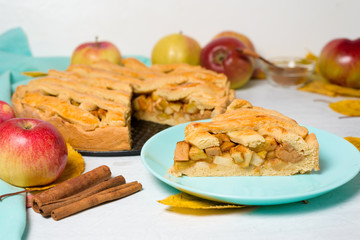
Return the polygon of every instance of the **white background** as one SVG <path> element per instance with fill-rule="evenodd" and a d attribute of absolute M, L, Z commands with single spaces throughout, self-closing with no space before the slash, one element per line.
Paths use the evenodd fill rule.
<path fill-rule="evenodd" d="M 70 56 L 75 47 L 81 43 L 91 41 L 97 36 L 102 40 L 109 40 L 116 44 L 123 54 L 138 54 L 149 56 L 156 41 L 165 35 L 181 31 L 185 34 L 194 38 L 203 46 L 208 43 L 213 36 L 224 30 L 233 30 L 246 34 L 253 42 L 258 51 L 266 57 L 293 55 L 303 56 L 310 50 L 316 54 L 320 53 L 322 47 L 331 39 L 340 37 L 353 38 L 360 37 L 359 21 L 360 1 L 354 0 L 257 0 L 172 0 L 75 0 L 71 1 L 61 0 L 0 0 L 0 32 L 19 26 L 23 28 L 27 34 L 34 56 Z"/>

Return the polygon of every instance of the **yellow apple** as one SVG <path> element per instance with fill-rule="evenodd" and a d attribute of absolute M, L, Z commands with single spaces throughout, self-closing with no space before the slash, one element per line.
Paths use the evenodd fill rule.
<path fill-rule="evenodd" d="M 192 65 L 199 65 L 199 60 L 200 56 L 201 48 L 198 42 L 192 38 L 181 33 L 176 34 L 171 34 L 164 37 L 159 40 L 155 45 L 153 49 L 151 58 L 152 60 L 152 64 L 163 64 L 182 63 L 186 63 Z"/>

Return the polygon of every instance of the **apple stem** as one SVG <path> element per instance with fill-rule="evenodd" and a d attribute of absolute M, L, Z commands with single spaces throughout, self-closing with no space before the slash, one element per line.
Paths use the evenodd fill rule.
<path fill-rule="evenodd" d="M 1 202 L 2 198 L 10 196 L 17 195 L 22 193 L 26 193 L 30 191 L 28 190 L 23 190 L 21 191 L 16 192 L 12 193 L 11 193 L 0 195 L 0 200 Z"/>
<path fill-rule="evenodd" d="M 26 124 L 25 126 L 24 124 L 24 129 L 28 130 L 33 128 L 32 127 L 31 124 Z"/>
<path fill-rule="evenodd" d="M 216 53 L 218 53 L 215 57 L 214 55 L 214 60 L 217 64 L 221 65 L 223 64 L 223 60 L 227 57 L 227 53 L 226 53 L 221 50 Z"/>
<path fill-rule="evenodd" d="M 98 48 L 99 47 L 98 36 L 96 36 L 95 39 L 95 47 Z"/>

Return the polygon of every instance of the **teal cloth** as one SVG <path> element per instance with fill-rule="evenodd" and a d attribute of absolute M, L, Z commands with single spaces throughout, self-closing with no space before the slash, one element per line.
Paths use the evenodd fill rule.
<path fill-rule="evenodd" d="M 14 28 L 0 35 L 0 100 L 10 103 L 12 93 L 18 85 L 26 84 L 31 78 L 22 74 L 23 72 L 30 71 L 35 71 L 46 72 L 50 69 L 65 70 L 68 66 L 70 62 L 70 57 L 33 57 L 25 34 L 21 28 Z M 21 239 L 24 234 L 26 226 L 26 207 L 25 194 L 19 194 L 19 195 L 7 197 L 0 201 L 0 239 L 5 239 L 9 240 L 16 239 Z M 22 188 L 18 188 L 8 184 L 0 179 L 0 195 L 3 194 L 15 192 L 23 190 Z M 149 66 L 151 62 L 149 58 L 142 56 L 127 55 L 126 57 L 135 57 L 144 63 Z"/>
<path fill-rule="evenodd" d="M 23 72 L 30 71 L 36 71 L 47 72 L 50 68 L 55 68 L 59 70 L 65 70 L 70 63 L 69 57 L 33 57 L 25 34 L 21 28 L 15 28 L 3 33 L 0 37 L 0 100 L 10 103 L 12 90 L 13 92 L 18 84 L 26 84 L 31 78 L 22 74 Z"/>
<path fill-rule="evenodd" d="M 11 95 L 12 92 L 18 84 L 26 83 L 31 78 L 21 74 L 25 71 L 42 71 L 46 72 L 49 68 L 65 69 L 69 62 L 69 58 L 35 58 L 33 57 L 25 34 L 21 28 L 14 28 L 0 35 L 0 100 L 10 103 Z M 0 231 L 2 239 L 21 239 L 24 233 L 26 226 L 26 206 L 25 193 L 13 196 L 5 197 L 0 203 Z M 24 189 L 15 187 L 1 180 L 0 181 L 0 195 L 20 191 Z"/>
<path fill-rule="evenodd" d="M 0 36 L 0 100 L 10 103 L 12 88 L 15 84 L 27 81 L 30 78 L 20 74 L 24 71 L 45 71 L 50 65 L 51 60 L 33 58 L 29 47 L 25 33 L 19 27 L 8 31 L 1 35 Z M 26 208 L 25 193 L 13 196 L 5 197 L 0 203 L 0 231 L 2 239 L 21 239 L 26 227 Z M 24 189 L 15 187 L 1 180 L 0 181 L 0 195 L 20 191 Z M 64 68 L 69 59 L 64 59 L 60 67 Z M 39 63 L 39 67 L 32 68 L 36 66 L 34 62 Z"/>
<path fill-rule="evenodd" d="M 25 194 L 13 195 L 15 196 L 4 197 L 2 201 L 0 201 L 0 231 L 1 239 L 6 239 L 13 240 L 21 239 L 23 234 L 26 227 L 26 209 Z M 10 185 L 1 180 L 0 181 L 0 195 L 10 193 L 17 192 L 23 190 L 22 188 L 18 188 Z"/>

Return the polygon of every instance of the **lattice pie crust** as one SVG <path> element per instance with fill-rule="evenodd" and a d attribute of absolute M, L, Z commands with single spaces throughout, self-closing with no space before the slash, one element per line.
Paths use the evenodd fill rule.
<path fill-rule="evenodd" d="M 196 122 L 188 124 L 185 129 L 185 140 L 177 143 L 174 155 L 174 164 L 168 171 L 171 175 L 178 176 L 186 175 L 191 177 L 210 176 L 251 176 L 266 175 L 270 176 L 277 175 L 283 176 L 319 170 L 319 144 L 314 133 L 309 133 L 306 127 L 301 126 L 295 121 L 275 111 L 253 106 L 245 100 L 235 99 L 228 107 L 226 112 L 215 117 L 209 122 Z"/>
<path fill-rule="evenodd" d="M 12 97 L 12 104 L 18 117 L 27 117 L 43 119 L 55 125 L 70 144 L 78 150 L 101 151 L 126 150 L 131 149 L 131 139 L 130 132 L 132 115 L 139 119 L 165 124 L 174 125 L 195 120 L 210 118 L 224 112 L 229 103 L 234 99 L 234 91 L 230 89 L 229 84 L 225 76 L 205 69 L 184 64 L 160 65 L 155 65 L 148 67 L 134 58 L 125 58 L 122 66 L 103 61 L 97 62 L 90 66 L 84 65 L 70 65 L 67 71 L 49 70 L 48 76 L 32 80 L 26 85 L 22 85 L 17 88 Z"/>

